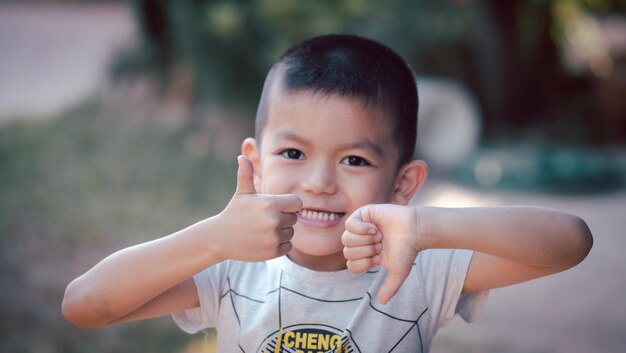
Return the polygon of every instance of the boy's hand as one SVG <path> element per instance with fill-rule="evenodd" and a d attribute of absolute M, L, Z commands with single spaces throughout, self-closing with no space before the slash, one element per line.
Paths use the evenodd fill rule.
<path fill-rule="evenodd" d="M 379 292 L 379 299 L 381 303 L 385 304 L 393 297 L 409 274 L 415 259 L 420 250 L 419 241 L 420 235 L 416 212 L 413 207 L 386 204 L 363 206 L 353 213 L 345 222 L 346 230 L 342 236 L 342 240 L 348 269 L 354 272 L 363 272 L 374 266 L 381 265 L 387 269 L 388 273 L 384 283 Z"/>
<path fill-rule="evenodd" d="M 245 261 L 263 261 L 283 255 L 292 249 L 290 241 L 294 233 L 293 225 L 297 222 L 297 214 L 302 208 L 302 202 L 296 195 L 277 195 L 257 194 L 255 188 L 253 180 L 253 166 L 246 156 L 238 156 L 239 167 L 237 175 L 237 189 L 228 206 L 218 216 L 225 226 L 223 235 L 219 240 L 219 251 L 224 259 L 233 259 Z"/>

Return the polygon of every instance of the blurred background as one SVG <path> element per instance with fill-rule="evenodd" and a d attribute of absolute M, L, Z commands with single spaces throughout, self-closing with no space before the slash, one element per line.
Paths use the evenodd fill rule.
<path fill-rule="evenodd" d="M 253 119 L 264 77 L 272 62 L 289 46 L 309 36 L 331 33 L 353 33 L 381 41 L 399 52 L 416 71 L 420 97 L 419 143 L 415 154 L 431 165 L 430 178 L 413 203 L 452 207 L 522 204 L 556 208 L 584 217 L 595 236 L 594 248 L 585 262 L 571 270 L 548 278 L 493 291 L 483 314 L 475 324 L 442 329 L 431 350 L 440 353 L 463 352 L 535 353 L 620 352 L 626 347 L 626 307 L 622 302 L 626 286 L 626 260 L 621 251 L 626 245 L 626 2 L 620 0 L 453 0 L 443 1 L 391 0 L 297 1 L 293 0 L 221 1 L 0 1 L 0 352 L 213 352 L 214 332 L 188 337 L 167 318 L 95 330 L 80 329 L 63 320 L 60 307 L 65 285 L 116 249 L 166 235 L 222 210 L 234 192 L 237 156 L 242 139 L 253 134 Z"/>

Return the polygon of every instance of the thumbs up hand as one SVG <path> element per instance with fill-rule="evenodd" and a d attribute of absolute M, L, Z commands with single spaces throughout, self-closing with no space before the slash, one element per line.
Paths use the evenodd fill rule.
<path fill-rule="evenodd" d="M 240 155 L 237 160 L 238 162 L 237 180 L 237 184 L 235 193 L 234 197 L 249 194 L 256 194 L 256 191 L 254 183 L 254 175 L 253 166 L 250 160 L 246 156 Z"/>
<path fill-rule="evenodd" d="M 245 261 L 263 261 L 286 254 L 291 248 L 290 241 L 294 233 L 293 225 L 297 222 L 297 214 L 302 208 L 302 201 L 296 195 L 279 195 L 257 194 L 254 184 L 253 175 L 253 165 L 247 157 L 239 155 L 238 160 L 237 187 L 234 195 L 227 207 L 217 216 L 220 220 L 222 236 L 215 246 L 224 259 L 233 259 Z"/>
<path fill-rule="evenodd" d="M 387 204 L 365 205 L 356 211 L 345 221 L 346 229 L 342 236 L 342 240 L 348 269 L 354 272 L 363 272 L 377 265 L 381 265 L 387 269 L 387 276 L 378 294 L 381 303 L 386 304 L 396 293 L 409 274 L 420 248 L 420 225 L 417 219 L 417 212 L 413 207 Z"/>

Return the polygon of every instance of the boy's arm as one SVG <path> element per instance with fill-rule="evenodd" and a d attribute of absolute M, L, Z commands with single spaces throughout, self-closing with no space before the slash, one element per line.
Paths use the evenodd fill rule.
<path fill-rule="evenodd" d="M 189 278 L 184 281 L 162 293 L 139 308 L 126 315 L 107 323 L 107 325 L 142 320 L 159 317 L 173 313 L 179 312 L 200 306 L 198 292 L 193 278 Z"/>
<path fill-rule="evenodd" d="M 472 292 L 510 285 L 568 269 L 583 260 L 592 247 L 592 236 L 584 221 L 575 216 L 544 208 L 528 207 L 463 208 L 459 209 L 392 205 L 367 205 L 356 212 L 348 219 L 343 239 L 348 266 L 352 271 L 362 271 L 379 263 L 388 269 L 388 276 L 379 294 L 382 303 L 386 303 L 396 292 L 408 274 L 418 252 L 430 248 L 468 249 L 476 251 L 470 264 L 464 285 L 464 292 Z"/>
<path fill-rule="evenodd" d="M 237 190 L 227 207 L 218 215 L 202 221 L 169 236 L 121 250 L 109 256 L 69 284 L 66 290 L 62 307 L 64 316 L 77 325 L 91 327 L 163 315 L 199 305 L 197 293 L 191 277 L 202 270 L 226 259 L 235 259 L 245 261 L 262 261 L 283 255 L 291 249 L 290 239 L 293 235 L 293 226 L 297 219 L 296 212 L 302 208 L 302 201 L 294 195 L 266 195 L 256 194 L 252 178 L 252 164 L 242 155 L 238 160 L 239 164 Z"/>
<path fill-rule="evenodd" d="M 470 264 L 464 285 L 464 292 L 473 292 L 506 286 L 566 270 L 580 263 L 586 256 L 592 247 L 593 239 L 589 228 L 581 218 L 554 210 L 542 208 L 516 206 L 518 207 L 505 207 L 426 210 L 426 214 L 432 210 L 431 237 L 424 239 L 430 248 L 445 248 L 452 247 L 468 249 L 476 251 Z M 421 213 L 418 207 L 416 213 Z"/>
<path fill-rule="evenodd" d="M 89 327 L 103 326 L 119 321 L 122 317 L 131 316 L 127 321 L 132 320 L 133 313 L 143 316 L 142 312 L 147 310 L 145 306 L 152 301 L 160 302 L 159 309 L 152 307 L 150 316 L 161 316 L 174 311 L 172 305 L 175 301 L 164 301 L 158 297 L 169 297 L 165 294 L 174 288 L 181 289 L 176 285 L 190 278 L 199 271 L 220 261 L 220 257 L 210 242 L 205 240 L 203 228 L 210 228 L 210 224 L 200 223 L 169 236 L 121 250 L 107 257 L 87 272 L 70 283 L 66 290 L 62 306 L 64 316 L 70 321 L 80 326 Z M 184 306 L 189 307 L 197 306 L 198 300 L 197 295 L 186 301 Z M 188 298 L 195 288 L 185 286 L 183 297 Z"/>

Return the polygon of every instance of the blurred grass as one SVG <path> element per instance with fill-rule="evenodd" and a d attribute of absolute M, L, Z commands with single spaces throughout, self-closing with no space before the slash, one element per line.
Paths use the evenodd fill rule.
<path fill-rule="evenodd" d="M 64 288 L 71 280 L 117 249 L 165 235 L 221 211 L 234 191 L 236 169 L 235 150 L 232 160 L 224 161 L 210 152 L 197 153 L 185 146 L 192 132 L 157 119 L 136 119 L 107 108 L 98 98 L 93 98 L 51 120 L 34 122 L 16 122 L 0 126 L 0 269 L 0 346 L 3 352 L 179 352 L 192 339 L 177 329 L 170 318 L 166 318 L 96 330 L 87 330 L 74 327 L 62 318 L 60 308 Z"/>

